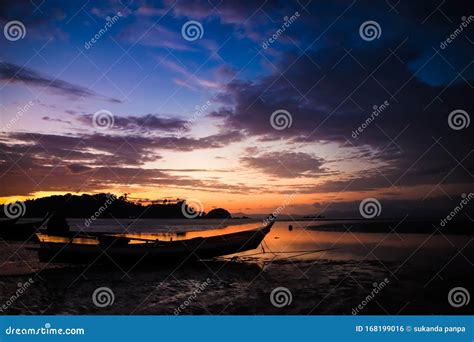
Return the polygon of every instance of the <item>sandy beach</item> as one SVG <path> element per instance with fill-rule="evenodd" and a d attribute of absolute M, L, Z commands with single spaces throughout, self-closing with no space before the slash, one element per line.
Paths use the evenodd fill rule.
<path fill-rule="evenodd" d="M 457 309 L 449 304 L 447 296 L 450 289 L 461 286 L 472 290 L 474 246 L 470 235 L 447 235 L 376 233 L 359 233 L 306 229 L 310 222 L 300 222 L 289 232 L 287 222 L 277 222 L 263 244 L 263 248 L 240 255 L 181 265 L 163 266 L 130 267 L 125 269 L 118 265 L 73 266 L 62 264 L 43 264 L 38 261 L 32 243 L 5 243 L 1 251 L 0 302 L 9 304 L 3 306 L 2 314 L 178 314 L 182 315 L 199 314 L 388 314 L 472 314 L 472 304 Z M 100 308 L 92 299 L 94 291 L 102 287 L 108 287 L 113 292 L 113 303 Z M 285 287 L 288 295 L 282 307 L 272 301 L 272 290 Z M 169 224 L 157 225 L 156 234 L 171 233 Z M 258 223 L 247 223 L 239 226 L 228 226 L 225 230 L 245 229 Z M 192 228 L 187 225 L 176 225 L 172 230 L 185 232 Z M 31 283 L 17 299 L 15 293 L 31 279 Z M 322 252 L 304 254 L 300 252 L 332 249 Z M 103 228 L 108 222 L 101 222 Z"/>

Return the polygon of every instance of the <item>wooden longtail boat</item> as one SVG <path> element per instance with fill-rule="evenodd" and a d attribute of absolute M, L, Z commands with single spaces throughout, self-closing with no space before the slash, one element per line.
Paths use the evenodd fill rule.
<path fill-rule="evenodd" d="M 257 248 L 270 230 L 274 222 L 270 222 L 263 227 L 232 233 L 214 236 L 193 238 L 189 239 L 172 241 L 152 240 L 121 236 L 110 234 L 100 234 L 93 236 L 80 236 L 73 238 L 52 236 L 40 233 L 35 234 L 41 245 L 37 248 L 39 259 L 44 262 L 63 263 L 63 262 L 85 264 L 93 262 L 103 262 L 130 263 L 147 262 L 166 263 L 170 261 L 183 261 L 210 258 L 242 252 Z"/>

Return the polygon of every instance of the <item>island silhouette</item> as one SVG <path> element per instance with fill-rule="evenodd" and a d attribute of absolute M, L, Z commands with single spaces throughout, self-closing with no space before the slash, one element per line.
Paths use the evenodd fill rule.
<path fill-rule="evenodd" d="M 88 218 L 100 214 L 100 218 L 161 218 L 168 219 L 172 218 L 187 219 L 209 218 L 218 219 L 232 218 L 231 214 L 226 209 L 220 208 L 213 209 L 207 213 L 204 211 L 198 211 L 187 203 L 185 199 L 178 199 L 173 200 L 167 199 L 151 202 L 146 204 L 132 201 L 125 194 L 118 196 L 108 193 L 75 195 L 69 193 L 64 195 L 56 195 L 34 199 L 29 199 L 24 202 L 26 208 L 23 217 L 30 218 L 44 217 L 49 214 L 59 212 L 67 218 Z M 0 209 L 0 214 L 5 216 L 4 204 Z"/>

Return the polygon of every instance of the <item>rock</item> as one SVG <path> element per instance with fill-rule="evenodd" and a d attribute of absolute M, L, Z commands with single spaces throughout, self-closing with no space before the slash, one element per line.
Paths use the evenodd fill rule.
<path fill-rule="evenodd" d="M 220 219 L 231 218 L 231 214 L 225 209 L 221 208 L 217 208 L 212 210 L 203 218 L 215 219 L 216 218 Z"/>

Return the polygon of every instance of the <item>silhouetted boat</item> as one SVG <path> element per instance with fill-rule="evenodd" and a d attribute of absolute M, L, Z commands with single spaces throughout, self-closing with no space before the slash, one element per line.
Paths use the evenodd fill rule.
<path fill-rule="evenodd" d="M 148 262 L 165 263 L 171 261 L 183 261 L 209 258 L 237 253 L 257 248 L 271 229 L 273 221 L 264 226 L 254 229 L 233 233 L 207 237 L 200 237 L 182 240 L 170 241 L 144 239 L 131 237 L 126 237 L 110 234 L 93 234 L 97 236 L 78 236 L 74 238 L 47 235 L 40 233 L 36 234 L 41 246 L 37 249 L 40 261 L 62 263 L 62 262 L 83 264 L 94 262 L 104 262 L 129 263 Z"/>
<path fill-rule="evenodd" d="M 0 222 L 0 238 L 7 241 L 25 241 L 34 238 L 34 235 L 42 225 L 47 219 L 46 217 L 40 221 L 20 223 L 17 223 L 19 219 L 4 220 Z"/>

